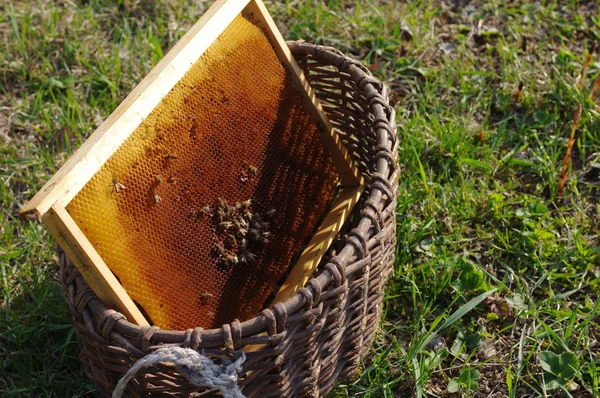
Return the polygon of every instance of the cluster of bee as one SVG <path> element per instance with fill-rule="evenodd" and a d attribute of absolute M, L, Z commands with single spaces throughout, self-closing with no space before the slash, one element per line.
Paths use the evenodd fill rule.
<path fill-rule="evenodd" d="M 207 206 L 198 213 L 200 217 L 213 211 L 217 234 L 221 243 L 217 243 L 214 248 L 215 253 L 223 266 L 230 267 L 239 264 L 253 263 L 256 259 L 255 249 L 268 242 L 273 238 L 270 230 L 270 221 L 275 214 L 275 210 L 268 211 L 262 215 L 252 209 L 252 201 L 248 200 L 230 205 L 223 199 L 218 198 L 214 210 Z"/>

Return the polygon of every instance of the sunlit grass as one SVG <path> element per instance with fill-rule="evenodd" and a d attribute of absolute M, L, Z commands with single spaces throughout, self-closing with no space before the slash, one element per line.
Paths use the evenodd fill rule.
<path fill-rule="evenodd" d="M 383 321 L 369 358 L 363 365 L 357 379 L 337 386 L 333 396 L 557 396 L 599 396 L 598 320 L 600 193 L 600 116 L 588 94 L 600 73 L 600 58 L 595 53 L 579 88 L 582 61 L 600 36 L 600 20 L 595 5 L 559 1 L 508 6 L 497 0 L 452 8 L 447 1 L 287 1 L 266 3 L 286 37 L 334 46 L 361 60 L 389 87 L 390 100 L 396 108 L 402 173 L 399 183 L 397 264 L 387 291 Z M 200 16 L 210 3 L 173 1 L 163 3 L 101 0 L 82 2 L 12 1 L 0 3 L 0 165 L 3 243 L 0 252 L 0 390 L 12 395 L 75 397 L 93 390 L 77 358 L 77 343 L 64 300 L 54 279 L 53 241 L 39 224 L 16 220 L 16 212 L 27 201 Z M 557 196 L 560 173 L 576 104 L 584 107 L 563 197 Z M 550 368 L 547 362 L 560 357 L 577 368 Z"/>

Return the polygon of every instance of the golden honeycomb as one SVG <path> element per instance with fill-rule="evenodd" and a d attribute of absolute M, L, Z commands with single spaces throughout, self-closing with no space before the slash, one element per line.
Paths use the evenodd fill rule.
<path fill-rule="evenodd" d="M 338 178 L 330 156 L 323 147 L 317 127 L 303 107 L 301 94 L 294 86 L 289 72 L 283 67 L 267 37 L 260 28 L 240 15 L 234 20 L 152 112 L 67 206 L 68 211 L 131 297 L 143 310 L 151 323 L 165 329 L 210 328 L 238 319 L 243 321 L 256 315 L 277 286 L 292 261 L 312 234 L 334 196 Z"/>

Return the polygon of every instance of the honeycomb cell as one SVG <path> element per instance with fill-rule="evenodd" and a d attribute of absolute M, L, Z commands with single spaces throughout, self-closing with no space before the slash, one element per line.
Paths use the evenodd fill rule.
<path fill-rule="evenodd" d="M 289 72 L 283 67 L 265 34 L 250 21 L 238 16 L 116 152 L 68 205 L 67 209 L 133 300 L 141 306 L 153 324 L 165 329 L 212 328 L 236 319 L 245 320 L 258 313 L 314 230 L 319 219 L 333 199 L 339 177 L 322 143 L 316 126 L 303 107 L 301 93 L 294 88 Z M 250 200 L 247 212 L 241 205 Z"/>

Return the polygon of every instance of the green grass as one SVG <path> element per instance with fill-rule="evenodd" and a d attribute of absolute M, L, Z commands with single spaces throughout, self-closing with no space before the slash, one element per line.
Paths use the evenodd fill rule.
<path fill-rule="evenodd" d="M 334 46 L 362 60 L 388 87 L 397 112 L 401 173 L 398 203 L 398 241 L 396 269 L 386 295 L 385 316 L 371 354 L 353 383 L 338 385 L 332 396 L 442 396 L 515 397 L 532 396 L 599 397 L 599 313 L 598 295 L 600 276 L 600 114 L 588 95 L 600 71 L 600 56 L 595 53 L 579 88 L 583 60 L 600 38 L 600 19 L 594 2 L 556 1 L 537 3 L 490 1 L 453 6 L 454 2 L 428 1 L 320 1 L 287 1 L 267 4 L 286 37 Z M 207 8 L 207 2 L 167 1 L 160 5 L 151 2 L 95 0 L 50 2 L 9 0 L 0 4 L 0 164 L 3 242 L 0 248 L 0 395 L 78 396 L 93 390 L 78 361 L 74 331 L 55 278 L 53 242 L 39 223 L 18 221 L 15 214 Z M 563 196 L 557 196 L 560 173 L 576 105 L 584 107 Z M 517 101 L 514 95 L 521 83 L 524 89 Z M 410 41 L 402 27 L 412 30 Z"/>

